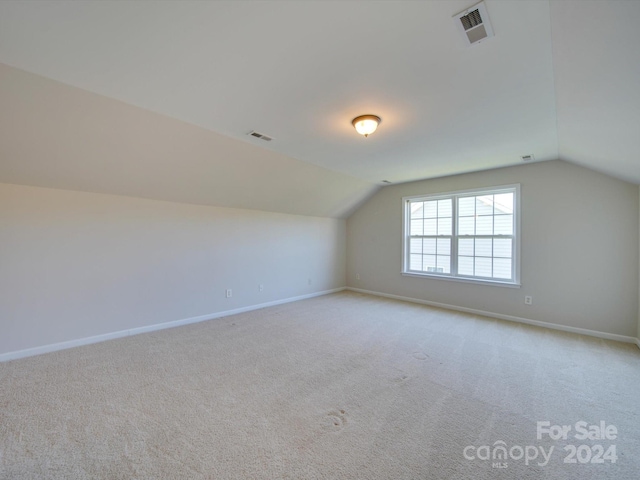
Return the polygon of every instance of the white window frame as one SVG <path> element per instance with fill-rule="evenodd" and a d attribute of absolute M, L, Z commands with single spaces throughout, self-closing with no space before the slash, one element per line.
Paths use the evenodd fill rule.
<path fill-rule="evenodd" d="M 492 285 L 516 288 L 520 288 L 520 265 L 521 251 L 520 247 L 521 239 L 520 231 L 521 217 L 520 207 L 521 203 L 520 196 L 520 184 L 505 185 L 431 194 L 402 197 L 402 274 L 408 276 L 478 284 Z M 512 190 L 514 194 L 514 203 L 513 216 L 514 214 L 512 253 L 512 272 L 513 278 L 509 280 L 493 279 L 460 275 L 457 274 L 458 252 L 458 239 L 465 237 L 457 235 L 458 225 L 457 210 L 459 197 L 474 195 L 484 195 L 492 193 L 504 193 Z M 413 201 L 426 201 L 439 200 L 452 198 L 451 269 L 451 273 L 422 272 L 409 270 L 409 248 L 411 223 L 410 219 L 411 213 L 408 205 Z"/>

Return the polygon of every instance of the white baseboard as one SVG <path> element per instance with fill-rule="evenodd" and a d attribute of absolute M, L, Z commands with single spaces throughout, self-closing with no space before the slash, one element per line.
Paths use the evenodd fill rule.
<path fill-rule="evenodd" d="M 345 289 L 352 291 L 377 296 L 421 304 L 458 311 L 469 313 L 521 323 L 557 330 L 600 338 L 628 343 L 636 343 L 640 349 L 640 339 L 633 337 L 568 326 L 535 320 L 514 316 L 501 314 L 441 303 L 408 297 L 361 289 L 350 287 Z"/>
<path fill-rule="evenodd" d="M 61 350 L 139 334 L 196 323 L 278 305 L 297 301 L 343 291 L 346 287 L 339 288 L 263 303 L 215 313 L 157 324 L 129 329 L 78 339 L 0 354 L 0 363 L 4 362 Z"/>

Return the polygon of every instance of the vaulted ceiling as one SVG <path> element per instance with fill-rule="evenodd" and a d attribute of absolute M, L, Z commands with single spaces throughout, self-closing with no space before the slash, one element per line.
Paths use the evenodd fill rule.
<path fill-rule="evenodd" d="M 346 202 L 344 208 L 304 209 L 300 213 L 341 216 L 384 180 L 395 183 L 518 164 L 522 155 L 532 154 L 537 161 L 564 159 L 640 184 L 640 2 L 608 0 L 485 1 L 495 36 L 470 47 L 456 27 L 452 16 L 474 4 L 473 0 L 349 2 L 301 1 L 124 2 L 6 1 L 0 2 L 0 63 L 153 112 L 215 133 L 217 141 L 225 143 L 224 155 L 201 161 L 165 165 L 166 180 L 188 167 L 202 190 L 200 199 L 187 196 L 189 178 L 184 178 L 185 195 L 169 192 L 172 182 L 164 181 L 142 193 L 122 187 L 120 193 L 199 203 L 220 204 L 222 200 L 207 196 L 207 177 L 233 168 L 244 157 L 264 155 L 264 163 L 273 162 L 273 174 L 286 184 L 297 180 L 288 176 L 293 164 L 328 184 L 343 183 L 339 194 L 316 185 L 318 197 L 333 195 L 332 201 Z M 46 185 L 46 179 L 33 180 L 49 167 L 19 154 L 20 146 L 9 149 L 0 145 L 0 181 Z M 354 116 L 373 112 L 383 119 L 378 131 L 366 139 L 356 134 L 350 122 Z M 23 89 L 24 81 L 0 83 L 3 98 L 34 95 Z M 52 181 L 52 186 L 91 189 L 93 183 L 76 171 L 77 181 Z M 269 143 L 246 135 L 253 129 L 275 138 Z M 79 163 L 65 164 L 67 155 L 59 155 L 55 163 L 70 172 Z M 141 162 L 138 170 L 154 169 L 153 161 Z M 108 192 L 113 189 L 108 182 L 93 189 Z M 13 114 L 26 106 L 13 104 Z M 252 207 L 235 201 L 230 206 Z M 10 143 L 16 132 L 1 141 Z M 268 209 L 290 211 L 277 206 Z"/>

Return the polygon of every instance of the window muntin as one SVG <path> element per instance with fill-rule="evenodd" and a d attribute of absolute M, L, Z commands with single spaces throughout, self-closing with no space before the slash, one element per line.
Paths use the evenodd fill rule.
<path fill-rule="evenodd" d="M 517 256 L 517 211 L 520 186 L 515 185 L 474 191 L 458 192 L 429 196 L 405 198 L 405 238 L 404 273 L 505 283 L 518 283 Z"/>

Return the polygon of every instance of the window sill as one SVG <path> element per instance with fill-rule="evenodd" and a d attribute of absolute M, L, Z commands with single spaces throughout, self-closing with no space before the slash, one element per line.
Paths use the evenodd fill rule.
<path fill-rule="evenodd" d="M 411 277 L 432 279 L 456 282 L 483 285 L 511 288 L 520 288 L 522 284 L 518 283 L 478 279 L 473 279 L 461 277 L 454 277 L 424 273 L 402 272 L 402 275 Z"/>

